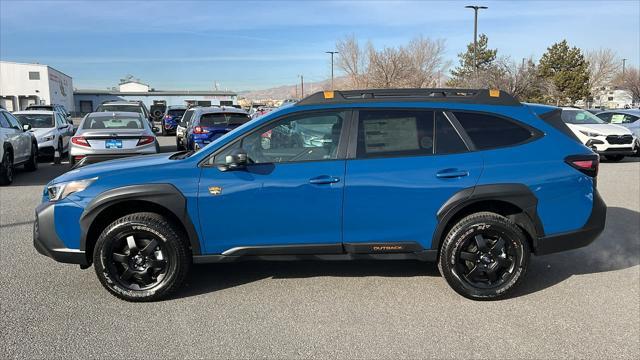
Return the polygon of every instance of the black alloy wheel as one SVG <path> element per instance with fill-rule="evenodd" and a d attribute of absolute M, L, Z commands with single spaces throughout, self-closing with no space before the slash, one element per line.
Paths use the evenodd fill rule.
<path fill-rule="evenodd" d="M 492 300 L 505 297 L 521 282 L 527 269 L 530 252 L 527 237 L 521 228 L 508 218 L 492 212 L 480 212 L 466 216 L 453 225 L 443 242 L 439 255 L 438 266 L 442 275 L 454 290 L 465 297 L 476 300 Z"/>
<path fill-rule="evenodd" d="M 4 158 L 1 165 L 0 170 L 0 185 L 10 185 L 13 181 L 13 159 L 10 153 L 5 150 Z"/>
<path fill-rule="evenodd" d="M 164 247 L 160 241 L 152 234 L 146 233 L 133 233 L 129 234 L 124 234 L 118 239 L 112 242 L 109 250 L 107 254 L 108 258 L 107 268 L 112 279 L 116 280 L 122 286 L 130 290 L 147 290 L 152 288 L 162 281 L 165 276 L 168 265 L 168 261 Z"/>
<path fill-rule="evenodd" d="M 514 268 L 517 258 L 522 255 L 518 253 L 518 249 L 503 239 L 502 234 L 492 230 L 486 230 L 467 238 L 457 254 L 457 263 L 455 267 L 455 272 L 465 281 L 470 285 L 477 288 L 485 288 L 498 287 L 508 281 L 514 272 Z"/>

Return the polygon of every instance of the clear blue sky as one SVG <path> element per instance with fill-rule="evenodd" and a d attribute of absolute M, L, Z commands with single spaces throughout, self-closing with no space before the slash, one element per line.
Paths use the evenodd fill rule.
<path fill-rule="evenodd" d="M 515 60 L 531 56 L 537 60 L 550 44 L 565 38 L 573 45 L 586 49 L 610 47 L 636 67 L 640 62 L 640 1 L 444 1 L 355 1 L 347 2 L 317 1 L 261 1 L 255 2 L 189 1 L 20 1 L 0 0 L 0 60 L 46 63 L 72 76 L 75 88 L 103 88 L 114 86 L 125 74 L 132 74 L 158 89 L 211 89 L 215 80 L 223 87 L 235 90 L 256 89 L 295 83 L 299 73 L 309 81 L 318 81 L 330 77 L 330 63 L 324 51 L 332 50 L 337 39 L 353 33 L 363 42 L 371 40 L 376 47 L 402 45 L 416 35 L 446 39 L 448 57 L 457 64 L 456 55 L 472 40 L 473 12 L 463 6 L 472 3 L 489 6 L 480 14 L 479 31 L 488 35 L 490 47 L 499 49 L 499 55 L 509 55 Z"/>

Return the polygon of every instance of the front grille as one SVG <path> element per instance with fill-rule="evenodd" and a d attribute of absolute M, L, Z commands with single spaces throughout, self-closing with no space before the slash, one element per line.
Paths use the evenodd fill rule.
<path fill-rule="evenodd" d="M 631 144 L 633 140 L 633 139 L 632 135 L 611 135 L 606 137 L 607 142 L 610 144 Z"/>

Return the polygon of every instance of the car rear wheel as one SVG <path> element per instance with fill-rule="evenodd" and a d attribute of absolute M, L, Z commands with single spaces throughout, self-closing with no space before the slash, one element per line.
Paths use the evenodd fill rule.
<path fill-rule="evenodd" d="M 165 128 L 165 123 L 163 119 L 161 122 L 161 134 L 162 136 L 166 136 L 167 134 L 167 132 Z"/>
<path fill-rule="evenodd" d="M 465 217 L 453 226 L 443 242 L 438 263 L 439 270 L 450 286 L 461 295 L 474 300 L 493 300 L 503 298 L 521 282 L 526 271 L 530 254 L 526 236 L 518 226 L 507 218 L 495 213 L 487 212 L 480 212 Z"/>
<path fill-rule="evenodd" d="M 125 216 L 115 221 L 104 230 L 97 241 L 93 254 L 96 274 L 104 287 L 115 296 L 128 301 L 153 301 L 161 299 L 169 295 L 181 286 L 189 270 L 191 262 L 189 250 L 177 228 L 163 216 L 153 213 L 142 212 Z"/>
<path fill-rule="evenodd" d="M 620 161 L 626 156 L 622 155 L 605 155 L 605 158 L 610 161 L 614 161 L 615 162 Z"/>
<path fill-rule="evenodd" d="M 185 149 L 182 143 L 179 138 L 176 138 L 176 147 L 178 151 L 180 151 L 185 150 Z"/>
<path fill-rule="evenodd" d="M 6 149 L 0 167 L 0 185 L 10 185 L 13 181 L 13 157 Z"/>
<path fill-rule="evenodd" d="M 28 160 L 25 164 L 25 169 L 28 171 L 33 171 L 37 170 L 38 166 L 38 148 L 37 144 L 33 143 L 32 142 L 31 153 L 31 154 Z"/>

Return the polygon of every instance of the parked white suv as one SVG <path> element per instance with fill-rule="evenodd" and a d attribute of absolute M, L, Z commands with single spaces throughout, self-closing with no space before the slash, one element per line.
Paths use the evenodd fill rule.
<path fill-rule="evenodd" d="M 607 159 L 613 161 L 617 161 L 621 160 L 626 156 L 634 155 L 635 137 L 630 130 L 622 126 L 607 123 L 591 113 L 585 110 L 574 108 L 562 108 L 562 119 L 578 138 L 582 143 Z"/>
<path fill-rule="evenodd" d="M 30 131 L 30 125 L 22 125 L 10 112 L 0 108 L 0 185 L 9 185 L 13 180 L 13 171 L 15 166 L 24 164 L 26 170 L 31 171 L 35 171 L 38 165 L 37 161 L 38 147 L 35 136 Z"/>
<path fill-rule="evenodd" d="M 59 112 L 51 111 L 35 110 L 33 111 L 22 111 L 14 112 L 13 115 L 24 125 L 29 125 L 37 140 L 38 144 L 38 155 L 43 156 L 54 157 L 56 150 L 61 158 L 68 149 L 70 139 L 74 132 L 73 125 L 68 123 L 64 117 Z"/>

